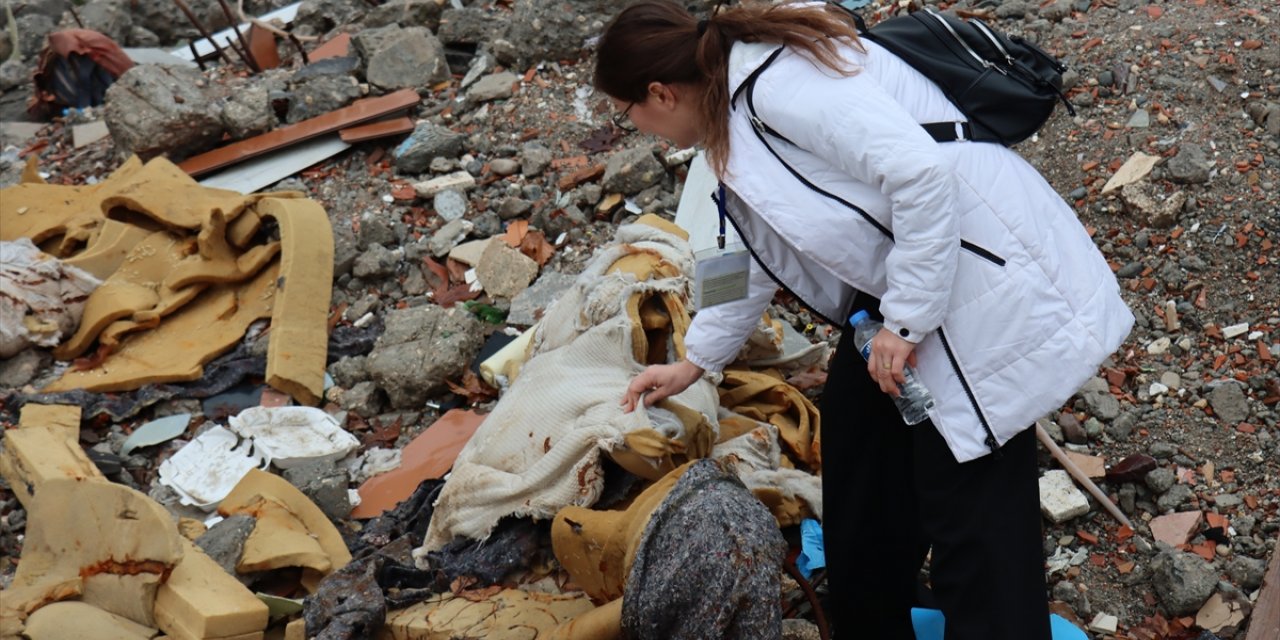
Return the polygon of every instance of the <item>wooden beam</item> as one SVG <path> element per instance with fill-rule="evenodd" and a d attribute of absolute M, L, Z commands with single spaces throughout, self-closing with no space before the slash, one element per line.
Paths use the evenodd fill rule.
<path fill-rule="evenodd" d="M 1271 561 L 1256 604 L 1251 616 L 1246 640 L 1275 640 L 1280 637 L 1280 547 L 1273 549 Z"/>
<path fill-rule="evenodd" d="M 307 140 L 379 118 L 418 105 L 420 98 L 414 89 L 403 89 L 383 96 L 358 100 L 350 105 L 299 123 L 284 126 L 264 134 L 234 143 L 190 158 L 181 163 L 179 167 L 194 177 L 279 149 Z"/>

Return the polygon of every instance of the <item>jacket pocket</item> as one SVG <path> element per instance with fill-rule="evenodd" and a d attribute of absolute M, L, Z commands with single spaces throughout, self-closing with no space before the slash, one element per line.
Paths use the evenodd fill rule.
<path fill-rule="evenodd" d="M 978 245 L 962 239 L 961 242 L 961 247 L 972 254 L 990 262 L 997 266 L 1004 267 L 1007 261 L 997 254 Z"/>

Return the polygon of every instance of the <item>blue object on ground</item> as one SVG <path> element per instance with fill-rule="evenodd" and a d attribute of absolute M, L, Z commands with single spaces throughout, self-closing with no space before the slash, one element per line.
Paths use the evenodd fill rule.
<path fill-rule="evenodd" d="M 943 640 L 945 624 L 944 616 L 941 611 L 934 609 L 913 608 L 911 613 L 916 640 Z M 1051 633 L 1053 640 L 1088 640 L 1088 636 L 1076 626 L 1056 614 L 1050 614 Z"/>
<path fill-rule="evenodd" d="M 801 550 L 796 559 L 796 566 L 804 578 L 809 579 L 814 570 L 825 568 L 825 556 L 823 535 L 820 523 L 813 519 L 804 519 L 801 524 Z"/>
<path fill-rule="evenodd" d="M 866 6 L 870 4 L 870 0 L 843 0 L 837 3 L 848 9 L 855 10 Z"/>

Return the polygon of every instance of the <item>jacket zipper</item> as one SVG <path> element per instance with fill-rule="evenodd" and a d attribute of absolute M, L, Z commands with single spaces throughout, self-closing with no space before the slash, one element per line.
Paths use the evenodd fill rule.
<path fill-rule="evenodd" d="M 803 297 L 797 294 L 785 283 L 777 277 L 751 246 L 741 229 L 732 216 L 728 214 L 727 203 L 724 207 L 725 217 L 733 227 L 742 243 L 747 249 L 755 262 L 777 285 L 791 296 L 802 303 L 807 309 L 819 317 L 825 322 L 830 325 L 843 327 L 845 323 L 834 321 L 808 303 Z M 713 193 L 711 197 L 718 205 L 722 205 L 717 195 Z"/>
<path fill-rule="evenodd" d="M 989 448 L 996 459 L 1002 458 L 999 444 L 990 426 L 977 401 L 976 396 L 960 368 L 957 360 L 942 327 L 940 325 L 937 331 L 948 359 L 977 417 L 987 436 L 984 442 Z"/>
<path fill-rule="evenodd" d="M 960 244 L 963 249 L 967 250 L 977 256 L 987 260 L 998 266 L 1003 267 L 1006 263 L 1005 259 L 994 253 L 984 248 L 970 242 L 962 239 Z"/>

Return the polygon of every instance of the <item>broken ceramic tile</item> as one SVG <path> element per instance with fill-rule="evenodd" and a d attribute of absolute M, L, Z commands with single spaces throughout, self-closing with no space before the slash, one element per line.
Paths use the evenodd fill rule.
<path fill-rule="evenodd" d="M 485 416 L 470 411 L 452 410 L 442 416 L 402 450 L 401 465 L 395 470 L 371 478 L 360 486 L 361 505 L 352 511 L 352 517 L 362 519 L 375 517 L 409 497 L 422 480 L 440 478 L 451 468 L 457 455 L 482 423 Z"/>
<path fill-rule="evenodd" d="M 259 407 L 250 407 L 229 420 L 230 429 L 241 436 L 252 439 L 255 453 L 282 469 L 290 468 L 313 462 L 332 462 L 344 457 L 359 446 L 359 441 L 341 427 L 336 419 L 320 409 L 309 407 Z"/>
<path fill-rule="evenodd" d="M 236 434 L 220 426 L 213 426 L 162 463 L 159 469 L 159 481 L 177 492 L 183 504 L 193 505 L 208 511 L 213 510 L 250 470 L 267 467 L 268 462 L 260 455 L 252 451 L 253 445 L 249 440 L 242 441 Z"/>
<path fill-rule="evenodd" d="M 173 439 L 184 433 L 189 425 L 192 416 L 188 413 L 182 413 L 161 418 L 143 425 L 134 430 L 121 446 L 120 455 L 127 457 L 137 448 L 150 446 L 162 443 Z"/>

